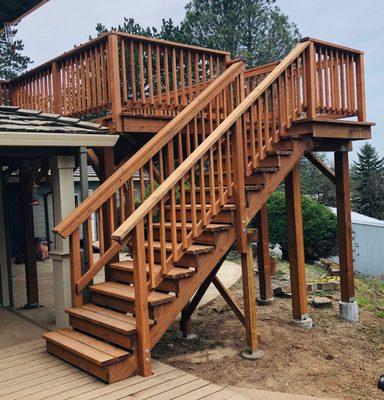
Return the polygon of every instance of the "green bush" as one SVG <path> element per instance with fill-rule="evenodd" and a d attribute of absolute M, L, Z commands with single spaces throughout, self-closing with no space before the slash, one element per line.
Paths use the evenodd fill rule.
<path fill-rule="evenodd" d="M 337 253 L 337 220 L 335 215 L 325 206 L 305 196 L 302 196 L 303 231 L 304 235 L 305 256 L 306 262 L 309 262 L 334 255 Z M 270 243 L 275 244 L 277 243 L 281 245 L 283 252 L 283 258 L 288 259 L 288 249 L 287 222 L 285 198 L 284 192 L 278 191 L 273 194 L 267 202 L 269 237 Z"/>

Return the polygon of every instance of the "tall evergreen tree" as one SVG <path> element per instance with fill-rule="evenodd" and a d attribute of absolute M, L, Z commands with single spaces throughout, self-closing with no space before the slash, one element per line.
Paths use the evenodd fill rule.
<path fill-rule="evenodd" d="M 351 172 L 353 182 L 352 187 L 352 202 L 355 210 L 360 213 L 379 219 L 384 219 L 384 158 L 380 158 L 375 148 L 371 144 L 367 143 L 360 148 L 358 155 L 358 161 L 354 163 Z"/>
<path fill-rule="evenodd" d="M 186 14 L 184 19 L 179 25 L 175 25 L 172 19 L 163 19 L 160 29 L 152 27 L 143 27 L 131 18 L 124 18 L 123 24 L 110 29 L 141 35 L 175 41 L 229 51 L 232 57 L 243 57 L 249 67 L 264 64 L 281 59 L 286 55 L 297 42 L 299 38 L 299 32 L 295 24 L 289 21 L 288 17 L 282 13 L 278 7 L 274 6 L 275 0 L 190 0 L 186 6 Z M 100 34 L 107 31 L 106 27 L 99 23 L 96 27 L 96 33 Z"/>
<path fill-rule="evenodd" d="M 28 66 L 31 62 L 30 58 L 22 54 L 24 47 L 24 43 L 20 40 L 7 40 L 6 36 L 3 31 L 0 35 L 0 79 L 6 80 L 14 78 L 24 72 Z M 14 37 L 18 31 L 14 29 L 11 32 L 11 36 Z"/>

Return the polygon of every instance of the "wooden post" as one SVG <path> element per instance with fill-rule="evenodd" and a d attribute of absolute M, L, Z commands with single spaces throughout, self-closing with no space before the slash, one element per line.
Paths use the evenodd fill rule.
<path fill-rule="evenodd" d="M 61 79 L 59 67 L 58 68 L 57 62 L 53 62 L 52 65 L 52 74 L 53 96 L 53 111 L 58 114 L 63 114 L 62 98 Z"/>
<path fill-rule="evenodd" d="M 301 195 L 299 169 L 299 165 L 297 163 L 286 177 L 285 182 L 286 208 L 288 223 L 288 242 L 291 283 L 292 301 L 293 315 L 293 321 L 306 327 L 312 327 L 312 322 L 308 316 L 307 311 L 307 294 L 305 269 L 303 230 L 302 219 Z"/>
<path fill-rule="evenodd" d="M 353 253 L 352 242 L 351 212 L 350 199 L 349 171 L 348 158 L 348 152 L 338 151 L 340 152 L 335 152 L 335 166 L 336 182 L 337 204 L 338 239 L 339 252 L 340 274 L 341 301 L 347 303 L 353 301 L 355 296 L 354 281 Z"/>
<path fill-rule="evenodd" d="M 316 92 L 315 88 L 316 82 L 316 73 L 315 68 L 316 64 L 315 55 L 315 46 L 312 41 L 309 46 L 305 51 L 305 69 L 306 67 L 305 74 L 306 78 L 305 87 L 307 111 L 307 118 L 316 118 Z"/>
<path fill-rule="evenodd" d="M 122 108 L 122 104 L 120 82 L 119 54 L 118 43 L 118 36 L 114 33 L 110 33 L 108 36 L 108 67 L 109 91 L 111 102 L 112 108 L 111 112 L 113 124 L 113 130 L 116 132 L 122 132 L 122 120 L 121 116 Z"/>
<path fill-rule="evenodd" d="M 366 121 L 367 117 L 366 114 L 365 95 L 365 91 L 364 68 L 364 55 L 360 54 L 357 58 L 356 67 L 356 75 L 357 97 L 357 101 L 358 121 Z"/>
<path fill-rule="evenodd" d="M 37 274 L 34 229 L 34 224 L 32 200 L 32 193 L 31 170 L 30 166 L 28 162 L 23 162 L 22 166 L 20 169 L 20 182 L 22 215 L 24 228 L 24 247 L 25 269 L 26 284 L 27 302 L 25 306 L 27 309 L 39 307 L 38 279 Z"/>
<path fill-rule="evenodd" d="M 152 374 L 151 359 L 151 351 L 149 323 L 148 308 L 148 295 L 146 269 L 146 258 L 144 246 L 145 237 L 144 234 L 144 223 L 142 219 L 136 226 L 133 238 L 133 259 L 134 269 L 133 274 L 134 278 L 135 298 L 135 311 L 137 331 L 137 345 L 136 354 L 138 361 L 138 373 L 143 376 L 148 376 Z"/>
<path fill-rule="evenodd" d="M 259 278 L 260 296 L 257 302 L 262 305 L 269 304 L 273 299 L 271 281 L 270 257 L 269 252 L 268 224 L 267 219 L 267 209 L 265 204 L 256 215 L 256 226 L 258 233 L 258 241 L 257 248 L 258 262 Z"/>
<path fill-rule="evenodd" d="M 255 359 L 262 357 L 262 352 L 258 351 L 258 338 L 256 316 L 256 299 L 253 262 L 253 254 L 251 245 L 248 239 L 246 224 L 246 204 L 245 181 L 245 174 L 243 154 L 243 134 L 243 121 L 238 120 L 232 129 L 233 145 L 233 151 L 234 195 L 236 207 L 236 219 L 237 241 L 238 250 L 241 254 L 242 275 L 244 302 L 244 307 L 245 321 L 247 345 L 249 349 L 241 354 L 246 358 Z"/>

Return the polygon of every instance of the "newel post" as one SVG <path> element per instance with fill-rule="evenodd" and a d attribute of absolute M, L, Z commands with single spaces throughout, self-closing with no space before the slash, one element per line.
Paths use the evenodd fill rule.
<path fill-rule="evenodd" d="M 364 55 L 360 54 L 357 58 L 356 65 L 356 75 L 357 97 L 357 103 L 358 121 L 366 121 L 366 113 L 365 96 L 365 92 L 364 69 Z"/>
<path fill-rule="evenodd" d="M 112 131 L 118 132 L 122 132 L 122 121 L 121 117 L 122 107 L 122 103 L 120 81 L 119 55 L 118 40 L 118 35 L 114 33 L 108 34 L 108 80 L 109 94 L 111 102 L 111 112 L 113 124 Z"/>
<path fill-rule="evenodd" d="M 307 119 L 316 117 L 316 71 L 315 48 L 315 44 L 311 41 L 309 46 L 305 50 L 305 75 L 306 79 L 305 84 L 306 101 L 307 109 Z"/>
<path fill-rule="evenodd" d="M 146 257 L 144 245 L 145 240 L 144 229 L 144 222 L 142 219 L 137 225 L 133 234 L 133 263 L 134 269 L 133 273 L 135 293 L 135 310 L 137 333 L 136 354 L 138 362 L 138 373 L 143 376 L 148 376 L 152 374 L 151 361 L 151 346 L 149 325 L 148 304 L 148 290 L 146 270 Z"/>
<path fill-rule="evenodd" d="M 61 114 L 63 113 L 62 95 L 61 84 L 61 78 L 60 69 L 57 63 L 58 62 L 53 62 L 52 65 L 52 74 L 53 96 L 53 101 L 52 98 L 53 104 L 53 109 L 54 113 Z"/>

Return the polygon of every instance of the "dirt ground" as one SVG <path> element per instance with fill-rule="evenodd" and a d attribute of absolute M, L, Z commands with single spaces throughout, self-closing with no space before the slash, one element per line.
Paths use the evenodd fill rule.
<path fill-rule="evenodd" d="M 200 377 L 225 386 L 231 385 L 297 394 L 305 394 L 321 397 L 354 400 L 360 399 L 369 400 L 384 399 L 384 393 L 377 388 L 377 379 L 384 371 L 384 345 L 383 341 L 384 329 L 384 284 L 357 278 L 357 297 L 361 304 L 360 311 L 360 322 L 349 323 L 338 319 L 338 292 L 323 293 L 332 298 L 333 308 L 319 309 L 309 306 L 309 312 L 316 326 L 310 330 L 304 330 L 291 324 L 291 299 L 278 297 L 272 305 L 257 308 L 261 343 L 260 347 L 264 352 L 264 357 L 257 361 L 244 360 L 239 354 L 245 347 L 244 329 L 222 298 L 218 298 L 197 310 L 193 317 L 193 332 L 198 335 L 198 339 L 191 341 L 181 341 L 177 322 L 175 322 L 156 347 L 153 356 L 162 361 Z M 278 272 L 273 280 L 273 286 L 287 284 L 288 276 L 288 266 L 282 262 L 278 268 Z M 314 267 L 308 267 L 308 281 L 313 281 L 324 275 L 324 271 Z M 240 304 L 242 298 L 241 283 L 237 282 L 231 289 Z M 209 350 L 211 357 L 207 356 Z"/>

